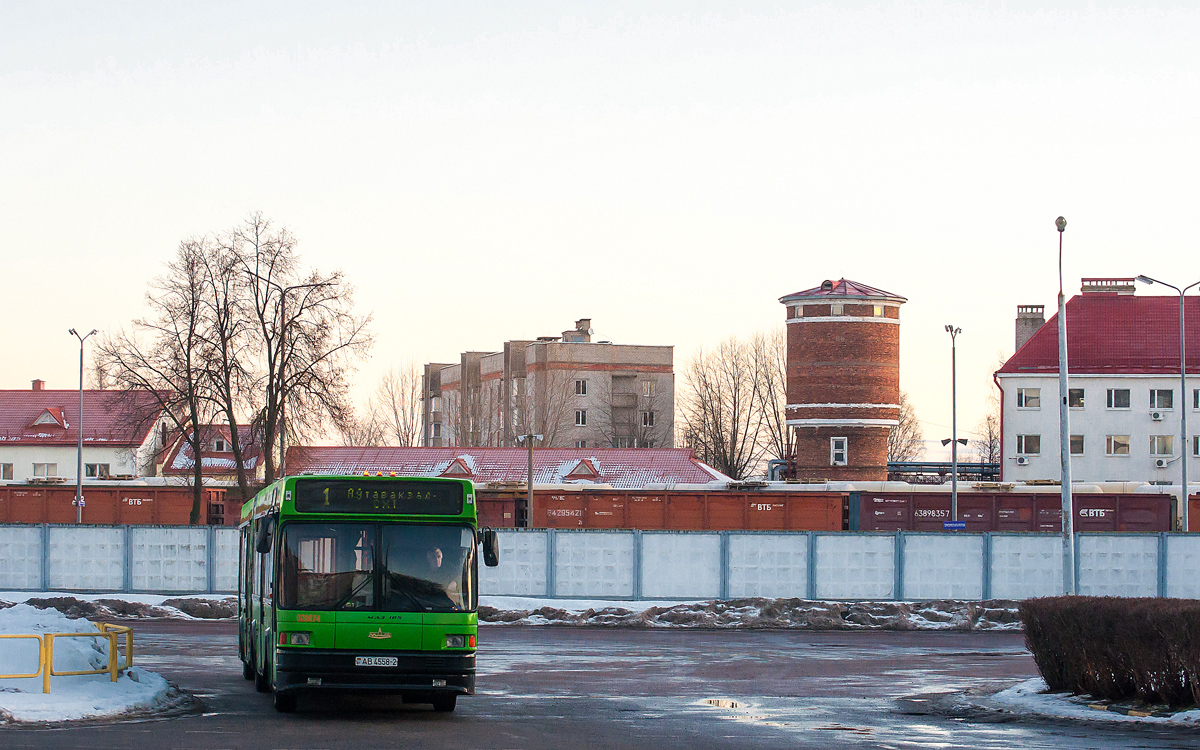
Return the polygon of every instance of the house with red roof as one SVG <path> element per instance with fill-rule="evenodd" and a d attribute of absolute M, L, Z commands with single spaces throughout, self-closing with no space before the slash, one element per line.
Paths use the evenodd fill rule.
<path fill-rule="evenodd" d="M 1070 445 L 1073 481 L 1130 481 L 1168 484 L 1180 482 L 1180 459 L 1186 450 L 1190 460 L 1200 455 L 1200 298 L 1185 297 L 1187 371 L 1198 376 L 1180 393 L 1179 296 L 1137 296 L 1133 278 L 1084 278 L 1081 293 L 1066 303 Z M 1002 476 L 1005 481 L 1060 479 L 1058 328 L 1057 314 L 1042 324 L 1040 305 L 1018 307 L 1017 350 L 994 375 L 1001 392 Z M 1180 444 L 1181 414 L 1186 409 L 1190 418 L 1185 444 Z"/>
<path fill-rule="evenodd" d="M 138 392 L 84 390 L 82 416 L 79 412 L 80 394 L 78 390 L 48 390 L 42 380 L 34 380 L 30 390 L 0 390 L 0 480 L 21 483 L 31 481 L 76 481 L 79 437 L 82 432 L 84 479 L 103 479 L 112 476 L 152 476 L 155 472 L 155 460 L 164 445 L 161 414 L 152 395 Z"/>
<path fill-rule="evenodd" d="M 482 484 L 493 482 L 525 482 L 529 468 L 529 452 L 524 448 L 484 447 L 379 447 L 295 446 L 287 450 L 287 474 L 359 474 L 459 478 Z M 715 482 L 723 486 L 732 479 L 695 458 L 688 449 L 536 448 L 533 452 L 533 484 L 602 484 L 618 489 L 638 489 L 650 486 L 701 485 Z"/>
<path fill-rule="evenodd" d="M 236 482 L 238 478 L 229 424 L 207 424 L 200 427 L 201 448 L 201 473 L 204 478 L 220 482 Z M 194 454 L 191 442 L 191 430 L 185 435 L 177 432 L 172 444 L 162 455 L 158 472 L 163 476 L 190 479 L 194 476 Z M 239 427 L 239 439 L 242 443 L 242 460 L 247 477 L 251 483 L 262 483 L 264 479 L 264 457 L 261 445 L 249 426 L 243 425 Z"/>

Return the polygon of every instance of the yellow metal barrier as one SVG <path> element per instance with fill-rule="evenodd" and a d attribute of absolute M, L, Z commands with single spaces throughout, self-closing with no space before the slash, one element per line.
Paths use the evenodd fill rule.
<path fill-rule="evenodd" d="M 0 639 L 24 639 L 35 640 L 39 647 L 38 670 L 31 674 L 0 674 L 0 678 L 32 678 L 41 675 L 43 680 L 43 693 L 50 694 L 51 676 L 62 676 L 87 675 L 109 673 L 112 682 L 117 682 L 119 673 L 129 668 L 133 662 L 133 640 L 131 628 L 103 623 L 95 623 L 100 632 L 82 633 L 49 633 L 42 635 L 0 635 Z M 53 669 L 54 639 L 67 637 L 104 638 L 109 641 L 108 665 L 102 669 L 58 672 Z M 118 645 L 118 637 L 122 633 L 125 637 L 125 664 L 120 664 Z"/>

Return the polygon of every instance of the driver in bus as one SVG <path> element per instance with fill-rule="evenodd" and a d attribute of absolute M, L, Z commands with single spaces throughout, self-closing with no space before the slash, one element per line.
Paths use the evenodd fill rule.
<path fill-rule="evenodd" d="M 449 566 L 444 566 L 444 555 L 440 547 L 434 547 L 426 551 L 426 559 L 428 566 L 427 579 L 436 583 L 458 604 L 462 604 L 456 596 L 459 586 L 458 579 L 459 571 L 454 570 Z"/>

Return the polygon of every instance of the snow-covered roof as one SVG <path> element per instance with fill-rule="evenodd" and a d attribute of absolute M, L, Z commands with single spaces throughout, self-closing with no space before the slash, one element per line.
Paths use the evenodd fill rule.
<path fill-rule="evenodd" d="M 161 412 L 153 395 L 145 392 L 83 390 L 83 418 L 78 419 L 80 394 L 79 390 L 0 390 L 0 445 L 76 445 L 81 420 L 84 442 L 92 445 L 105 444 L 119 449 L 142 445 Z"/>
<path fill-rule="evenodd" d="M 527 475 L 528 451 L 524 448 L 452 447 L 433 448 L 397 447 L 296 446 L 287 450 L 287 473 L 352 474 L 385 472 L 405 476 L 447 476 L 468 479 L 477 482 L 524 481 Z M 655 449 L 535 448 L 533 455 L 534 484 L 605 484 L 617 489 L 638 489 L 650 484 L 702 484 L 732 481 L 729 477 L 698 460 L 687 449 Z"/>

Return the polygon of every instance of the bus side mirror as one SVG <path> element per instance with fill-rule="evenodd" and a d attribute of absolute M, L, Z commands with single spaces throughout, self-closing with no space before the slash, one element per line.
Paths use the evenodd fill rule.
<path fill-rule="evenodd" d="M 484 562 L 487 567 L 496 567 L 499 563 L 499 557 L 498 536 L 495 530 L 488 528 L 481 531 L 481 538 Z"/>
<path fill-rule="evenodd" d="M 255 548 L 256 552 L 265 554 L 271 551 L 273 539 L 272 538 L 275 524 L 274 519 L 265 519 L 260 523 L 255 544 Z"/>

